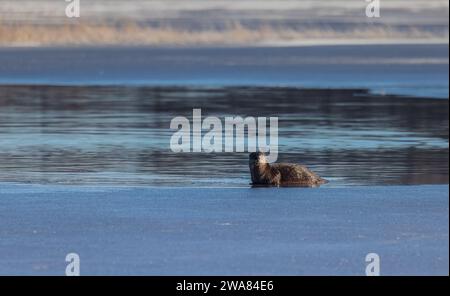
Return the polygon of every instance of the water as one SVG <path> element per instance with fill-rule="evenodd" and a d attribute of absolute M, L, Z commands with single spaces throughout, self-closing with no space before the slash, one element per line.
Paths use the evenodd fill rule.
<path fill-rule="evenodd" d="M 246 153 L 193 153 L 177 154 L 170 152 L 169 141 L 173 131 L 169 129 L 171 119 L 176 116 L 192 117 L 192 108 L 201 108 L 204 116 L 213 115 L 223 119 L 226 115 L 243 116 L 277 116 L 279 120 L 279 161 L 303 163 L 331 181 L 327 186 L 422 184 L 448 183 L 448 45 L 383 45 L 233 48 L 98 48 L 0 48 L 0 182 L 38 183 L 215 187 L 247 187 L 249 182 Z"/>
<path fill-rule="evenodd" d="M 199 187 L 247 187 L 249 182 L 248 153 L 172 153 L 168 144 L 174 131 L 169 129 L 171 119 L 178 115 L 192 119 L 192 108 L 202 108 L 203 118 L 212 114 L 222 119 L 225 115 L 246 116 L 277 116 L 279 120 L 279 161 L 304 163 L 331 182 L 325 186 L 334 187 L 360 185 L 429 184 L 448 183 L 448 139 L 449 133 L 448 100 L 374 95 L 363 89 L 304 89 L 289 87 L 256 87 L 136 86 L 34 86 L 0 86 L 0 182 L 102 185 L 188 186 Z"/>
<path fill-rule="evenodd" d="M 242 86 L 288 86 L 314 88 L 366 88 L 377 94 L 395 94 L 422 97 L 449 98 L 449 67 L 448 44 L 420 44 L 418 45 L 381 45 L 286 47 L 191 48 L 145 48 L 141 47 L 127 48 L 9 48 L 0 49 L 0 84 L 83 85 L 139 85 Z"/>

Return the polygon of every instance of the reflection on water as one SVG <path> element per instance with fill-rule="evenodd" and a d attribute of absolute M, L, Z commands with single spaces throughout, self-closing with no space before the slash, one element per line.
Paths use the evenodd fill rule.
<path fill-rule="evenodd" d="M 44 183 L 167 186 L 248 186 L 249 178 L 246 153 L 193 153 L 175 154 L 170 151 L 169 140 L 173 132 L 169 127 L 171 119 L 176 116 L 192 117 L 192 108 L 201 108 L 204 116 L 213 115 L 222 118 L 227 115 L 279 117 L 279 161 L 304 163 L 332 182 L 325 186 L 448 183 L 448 141 L 449 133 L 448 100 L 440 100 L 371 95 L 363 90 L 324 90 L 285 88 L 243 87 L 210 88 L 164 87 L 93 87 L 0 86 L 0 181 Z"/>

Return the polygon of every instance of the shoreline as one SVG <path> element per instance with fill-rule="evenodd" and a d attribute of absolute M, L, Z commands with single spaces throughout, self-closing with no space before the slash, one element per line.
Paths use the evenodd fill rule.
<path fill-rule="evenodd" d="M 266 41 L 250 44 L 246 43 L 222 44 L 169 44 L 133 44 L 127 45 L 106 43 L 102 44 L 50 44 L 32 43 L 0 44 L 0 50 L 13 49 L 230 49 L 253 48 L 265 48 L 320 47 L 334 47 L 357 46 L 368 46 L 411 45 L 445 45 L 450 46 L 449 39 L 437 39 L 412 39 L 392 40 L 378 39 L 370 40 L 350 39 L 346 40 L 334 39 L 313 40 L 309 41 L 302 40 L 276 41 Z"/>
<path fill-rule="evenodd" d="M 449 39 L 415 39 L 411 40 L 407 39 L 401 40 L 396 39 L 392 40 L 377 39 L 373 40 L 333 40 L 325 39 L 323 40 L 305 40 L 275 41 L 265 41 L 251 44 L 247 43 L 225 44 L 163 44 L 159 45 L 155 44 L 137 44 L 125 45 L 104 43 L 106 44 L 52 44 L 30 43 L 4 44 L 0 44 L 0 50 L 7 49 L 231 49 L 254 48 L 266 48 L 319 47 L 335 47 L 356 46 L 411 45 L 449 45 Z"/>
<path fill-rule="evenodd" d="M 136 189 L 159 190 L 193 190 L 209 190 L 213 189 L 224 190 L 244 190 L 248 189 L 253 190 L 305 190 L 336 190 L 372 188 L 388 188 L 419 187 L 450 186 L 450 183 L 435 183 L 413 184 L 390 184 L 364 185 L 360 184 L 354 185 L 350 185 L 328 186 L 329 183 L 316 187 L 307 187 L 285 186 L 277 187 L 271 186 L 263 187 L 257 187 L 253 188 L 251 185 L 245 186 L 219 186 L 215 185 L 211 186 L 199 186 L 167 185 L 159 186 L 155 185 L 133 184 L 129 184 L 119 185 L 99 183 L 100 184 L 72 183 L 68 184 L 60 183 L 43 183 L 21 182 L 13 181 L 15 182 L 0 181 L 0 195 L 2 192 L 2 186 L 6 188 L 11 187 L 29 187 L 29 189 L 35 189 L 49 187 L 56 189 L 71 190 L 78 190 L 82 189 L 91 190 L 131 190 Z"/>

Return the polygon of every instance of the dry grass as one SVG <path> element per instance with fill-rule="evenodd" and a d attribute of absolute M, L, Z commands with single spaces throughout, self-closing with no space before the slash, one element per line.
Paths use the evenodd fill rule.
<path fill-rule="evenodd" d="M 327 30 L 308 30 L 303 31 L 286 28 L 275 28 L 264 26 L 254 29 L 244 27 L 238 23 L 234 23 L 223 30 L 182 30 L 169 27 L 146 27 L 131 22 L 118 26 L 84 23 L 80 25 L 37 25 L 15 24 L 0 24 L 0 46 L 4 46 L 75 45 L 153 45 L 158 46 L 169 45 L 253 45 L 262 43 L 279 42 L 305 42 L 329 40 L 390 40 L 405 39 L 418 40 L 437 39 L 448 40 L 448 31 L 439 34 L 427 32 L 412 28 L 406 32 L 388 28 L 374 28 L 343 31 Z"/>

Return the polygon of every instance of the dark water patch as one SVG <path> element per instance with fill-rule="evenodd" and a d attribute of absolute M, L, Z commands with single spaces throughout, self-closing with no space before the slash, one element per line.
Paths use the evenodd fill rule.
<path fill-rule="evenodd" d="M 332 182 L 326 186 L 416 184 L 433 184 L 448 183 L 448 100 L 440 100 L 374 95 L 363 89 L 312 89 L 255 87 L 161 87 L 22 86 L 0 86 L 0 181 L 41 183 L 176 186 L 247 186 L 249 181 L 246 153 L 189 153 L 175 154 L 170 151 L 169 140 L 174 131 L 169 129 L 171 119 L 176 116 L 192 118 L 192 108 L 202 108 L 203 118 L 212 115 L 222 118 L 227 115 L 242 116 L 277 116 L 279 120 L 279 161 L 304 163 Z"/>

